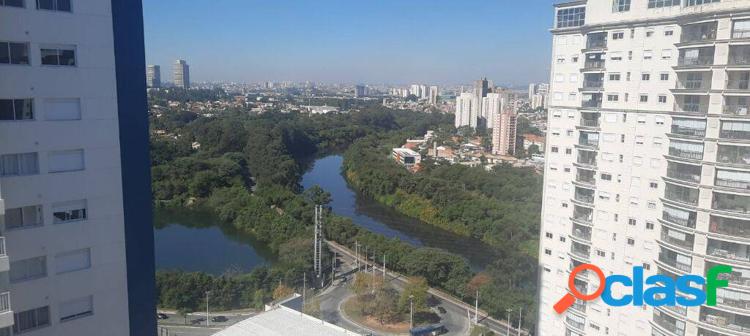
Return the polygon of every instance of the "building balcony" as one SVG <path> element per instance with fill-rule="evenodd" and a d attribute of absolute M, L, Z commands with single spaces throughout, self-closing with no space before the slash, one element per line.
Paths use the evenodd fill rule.
<path fill-rule="evenodd" d="M 726 90 L 741 91 L 746 91 L 750 90 L 750 80 L 744 79 L 730 79 L 726 81 Z"/>
<path fill-rule="evenodd" d="M 730 46 L 728 62 L 728 66 L 734 66 L 743 67 L 750 66 L 750 46 L 741 45 L 743 46 Z"/>
<path fill-rule="evenodd" d="M 746 215 L 750 215 L 750 196 L 733 194 L 729 194 L 714 192 L 713 194 L 712 209 L 722 211 L 729 212 Z"/>
<path fill-rule="evenodd" d="M 586 49 L 583 50 L 585 51 L 598 50 L 607 49 L 607 43 L 608 33 L 604 32 L 598 33 L 591 33 L 587 34 L 587 38 Z"/>
<path fill-rule="evenodd" d="M 724 120 L 726 121 L 722 121 L 720 130 L 719 137 L 723 139 L 744 140 L 750 140 L 750 121 L 728 121 Z"/>
<path fill-rule="evenodd" d="M 710 22 L 687 25 L 682 28 L 680 43 L 691 43 L 710 42 L 716 40 L 717 36 L 717 22 Z"/>
<path fill-rule="evenodd" d="M 716 186 L 721 187 L 737 189 L 746 191 L 750 191 L 750 172 L 734 171 L 722 170 L 718 170 L 716 175 L 715 184 Z"/>
<path fill-rule="evenodd" d="M 712 215 L 709 224 L 709 232 L 715 234 L 734 237 L 744 240 L 750 240 L 750 220 L 744 220 L 732 218 L 728 218 Z M 750 281 L 747 285 L 750 286 Z"/>
<path fill-rule="evenodd" d="M 720 163 L 734 164 L 743 166 L 750 165 L 750 146 L 743 146 L 721 145 L 721 143 L 718 147 L 717 161 Z"/>
<path fill-rule="evenodd" d="M 686 113 L 707 114 L 709 108 L 709 104 L 705 103 L 692 103 L 676 102 L 674 107 L 674 111 L 677 112 Z"/>
<path fill-rule="evenodd" d="M 678 57 L 678 67 L 711 67 L 714 63 L 714 59 L 713 55 L 708 56 L 684 57 Z"/>
<path fill-rule="evenodd" d="M 707 250 L 707 255 L 718 258 L 745 263 L 750 263 L 750 247 L 746 244 L 742 244 L 731 242 L 718 240 L 709 238 Z"/>
<path fill-rule="evenodd" d="M 670 147 L 668 152 L 670 156 L 672 156 L 692 160 L 703 160 L 703 151 L 699 151 Z"/>
<path fill-rule="evenodd" d="M 694 237 L 693 235 L 670 229 L 666 227 L 662 227 L 661 238 L 662 241 L 675 246 L 688 250 L 692 251 L 694 244 Z"/>
<path fill-rule="evenodd" d="M 724 106 L 723 110 L 723 114 L 727 115 L 736 116 L 740 116 L 745 117 L 749 116 L 749 109 L 750 105 L 748 104 L 729 104 Z"/>
<path fill-rule="evenodd" d="M 705 128 L 701 128 L 687 127 L 673 124 L 671 128 L 671 132 L 672 134 L 688 136 L 693 137 L 705 137 L 706 133 Z M 705 120 L 704 123 L 705 125 Z"/>
<path fill-rule="evenodd" d="M 734 29 L 731 36 L 732 39 L 750 39 L 750 30 L 746 29 Z"/>
<path fill-rule="evenodd" d="M 653 323 L 659 327 L 675 335 L 680 336 L 685 336 L 685 323 L 672 317 L 657 310 L 654 310 Z"/>
<path fill-rule="evenodd" d="M 723 330 L 731 335 L 739 334 L 741 335 L 750 334 L 750 320 L 745 316 L 718 310 L 704 306 L 701 307 L 700 320 L 701 322 Z M 713 336 L 713 334 L 705 334 L 704 336 Z"/>
<path fill-rule="evenodd" d="M 694 211 L 690 211 L 672 207 L 667 205 L 663 206 L 662 220 L 673 224 L 691 229 L 695 229 L 697 221 L 697 213 Z"/>
<path fill-rule="evenodd" d="M 707 91 L 711 89 L 711 82 L 707 80 L 687 80 L 685 81 L 678 81 L 676 84 L 676 90 L 685 91 Z"/>
<path fill-rule="evenodd" d="M 585 80 L 583 83 L 582 91 L 602 91 L 604 82 L 601 80 Z"/>
<path fill-rule="evenodd" d="M 662 246 L 658 259 L 661 263 L 683 272 L 690 273 L 692 270 L 692 258 L 664 248 Z"/>
<path fill-rule="evenodd" d="M 665 187 L 665 199 L 675 202 L 683 203 L 694 206 L 698 206 L 699 194 L 699 189 L 676 185 L 667 183 Z"/>
<path fill-rule="evenodd" d="M 723 273 L 717 276 L 718 280 L 728 280 L 731 286 L 737 286 L 746 288 L 750 288 L 750 269 L 744 269 L 735 267 L 732 273 Z M 719 265 L 718 263 L 706 262 L 706 266 L 705 269 L 708 270 L 715 266 Z"/>
<path fill-rule="evenodd" d="M 695 165 L 686 164 L 668 161 L 667 177 L 670 178 L 690 183 L 699 184 L 701 181 L 701 173 L 702 169 L 701 166 Z"/>
<path fill-rule="evenodd" d="M 592 233 L 592 228 L 575 224 L 574 225 L 571 235 L 576 238 L 582 240 L 589 242 L 591 241 Z"/>
<path fill-rule="evenodd" d="M 605 60 L 588 60 L 584 62 L 584 67 L 581 72 L 603 72 L 605 69 Z"/>

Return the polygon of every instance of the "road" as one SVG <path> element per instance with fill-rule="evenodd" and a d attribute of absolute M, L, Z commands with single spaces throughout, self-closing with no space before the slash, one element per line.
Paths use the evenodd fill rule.
<path fill-rule="evenodd" d="M 159 332 L 158 336 L 209 336 L 221 330 L 238 322 L 246 319 L 257 314 L 252 312 L 219 312 L 209 314 L 212 318 L 216 316 L 224 316 L 228 320 L 224 322 L 210 322 L 210 326 L 206 326 L 205 313 L 191 313 L 187 315 L 187 325 L 185 318 L 175 312 L 167 311 L 159 311 L 167 315 L 167 319 L 158 320 Z"/>
<path fill-rule="evenodd" d="M 444 318 L 444 323 L 451 323 L 445 325 L 448 330 L 457 330 L 458 333 L 451 332 L 450 335 L 463 335 L 468 334 L 469 326 L 469 319 L 467 312 L 473 317 L 474 311 L 474 307 L 459 300 L 444 292 L 431 288 L 428 292 L 440 301 L 440 306 L 447 310 L 451 317 L 456 316 L 463 316 L 460 318 Z M 484 312 L 480 310 L 479 312 L 480 318 L 478 323 L 499 335 L 518 336 L 518 332 L 516 328 L 511 326 L 509 335 L 507 333 L 508 327 L 506 323 L 497 320 L 490 317 Z M 329 248 L 337 253 L 351 260 L 355 260 L 355 256 L 349 249 L 334 242 L 327 241 Z M 387 276 L 394 285 L 402 287 L 406 285 L 407 281 L 402 275 L 387 270 Z M 522 336 L 528 335 L 527 331 L 523 331 Z M 364 259 L 360 257 L 360 260 L 364 263 Z"/>
<path fill-rule="evenodd" d="M 333 249 L 337 252 L 342 263 L 340 272 L 337 278 L 346 277 L 349 281 L 332 286 L 327 289 L 320 295 L 321 301 L 321 315 L 323 320 L 340 326 L 347 329 L 364 334 L 383 335 L 387 335 L 358 325 L 342 316 L 341 309 L 341 304 L 354 294 L 349 289 L 348 283 L 352 281 L 356 266 L 356 262 L 354 256 L 349 254 L 347 250 Z M 441 318 L 441 322 L 449 332 L 444 335 L 455 336 L 468 335 L 470 323 L 467 312 L 464 308 L 455 305 L 436 297 L 438 304 L 446 310 L 445 314 L 438 314 Z M 387 272 L 387 279 L 398 291 L 402 291 L 408 282 L 398 274 Z M 382 274 L 382 269 L 378 270 L 376 268 L 375 273 L 379 275 Z"/>

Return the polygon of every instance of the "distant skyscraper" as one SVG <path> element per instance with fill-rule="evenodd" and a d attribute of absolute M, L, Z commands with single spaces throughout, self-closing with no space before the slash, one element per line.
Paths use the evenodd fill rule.
<path fill-rule="evenodd" d="M 421 86 L 418 84 L 412 84 L 409 91 L 411 95 L 413 95 L 417 97 L 417 98 L 421 97 Z"/>
<path fill-rule="evenodd" d="M 530 85 L 529 83 L 528 94 L 529 100 L 533 99 L 532 98 L 536 93 L 536 84 L 532 83 Z"/>
<path fill-rule="evenodd" d="M 495 126 L 493 129 L 493 137 L 492 141 L 493 149 L 493 154 L 500 155 L 514 155 L 515 151 L 517 127 L 517 117 L 515 111 L 510 108 L 504 108 L 503 112 L 494 115 L 493 117 Z"/>
<path fill-rule="evenodd" d="M 174 65 L 174 81 L 176 86 L 187 89 L 190 88 L 190 83 L 189 66 L 185 60 L 177 60 Z"/>
<path fill-rule="evenodd" d="M 148 65 L 147 68 L 146 76 L 147 80 L 147 86 L 150 88 L 157 88 L 161 87 L 160 66 L 158 65 Z"/>
<path fill-rule="evenodd" d="M 437 102 L 439 94 L 439 87 L 437 86 L 430 86 L 429 89 L 429 103 L 433 105 L 437 105 Z"/>
<path fill-rule="evenodd" d="M 479 102 L 473 93 L 461 93 L 456 99 L 455 125 L 456 129 L 462 126 L 469 126 L 473 128 L 477 128 L 477 114 Z"/>
<path fill-rule="evenodd" d="M 429 87 L 425 85 L 420 85 L 420 95 L 419 97 L 426 100 L 429 99 Z"/>
<path fill-rule="evenodd" d="M 357 98 L 361 98 L 366 96 L 366 87 L 363 85 L 356 85 L 355 88 L 355 97 Z"/>
<path fill-rule="evenodd" d="M 482 105 L 483 99 L 489 91 L 488 82 L 486 78 L 475 81 L 474 89 L 474 93 L 477 103 L 475 107 L 477 110 L 477 115 L 480 119 L 478 120 L 478 124 L 486 127 L 488 123 L 486 116 L 482 114 Z"/>

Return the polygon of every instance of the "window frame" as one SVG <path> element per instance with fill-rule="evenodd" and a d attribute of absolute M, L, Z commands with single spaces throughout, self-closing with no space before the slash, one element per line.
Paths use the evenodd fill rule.
<path fill-rule="evenodd" d="M 40 65 L 43 67 L 57 67 L 68 68 L 72 67 L 75 68 L 79 66 L 78 59 L 78 50 L 76 45 L 66 45 L 53 44 L 49 45 L 39 45 L 40 55 Z M 73 60 L 74 64 L 70 65 L 61 64 L 61 51 L 73 51 Z M 50 64 L 44 63 L 45 56 L 44 54 L 44 50 L 52 50 L 56 52 L 57 64 Z"/>
<path fill-rule="evenodd" d="M 27 122 L 36 120 L 36 113 L 35 103 L 33 98 L 10 98 L 6 99 L 0 99 L 0 102 L 10 102 L 12 110 L 13 119 L 0 119 L 0 123 L 5 122 Z M 27 103 L 31 110 L 31 118 L 25 119 L 23 117 L 23 112 L 20 111 L 22 118 L 18 118 L 19 113 L 17 110 L 17 105 L 19 102 L 25 106 Z"/>
<path fill-rule="evenodd" d="M 53 8 L 41 8 L 39 3 L 43 0 L 37 0 L 35 1 L 36 5 L 36 10 L 43 11 L 55 12 L 66 13 L 73 13 L 73 0 L 48 0 L 53 3 Z M 61 1 L 68 1 L 68 5 L 69 9 L 67 10 L 63 10 L 59 9 L 59 2 Z"/>
<path fill-rule="evenodd" d="M 29 42 L 21 41 L 16 41 L 4 40 L 0 41 L 0 45 L 5 44 L 7 47 L 8 63 L 2 62 L 0 65 L 11 66 L 31 66 L 31 51 Z M 25 63 L 14 63 L 13 60 L 14 60 L 13 56 L 12 49 L 11 50 L 12 45 L 24 45 L 26 54 Z M 0 0 L 1 1 L 5 0 Z"/>

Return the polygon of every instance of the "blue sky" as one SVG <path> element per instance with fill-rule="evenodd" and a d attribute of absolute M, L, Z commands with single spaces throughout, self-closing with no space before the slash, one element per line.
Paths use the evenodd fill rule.
<path fill-rule="evenodd" d="M 413 82 L 445 84 L 466 83 L 485 75 L 499 84 L 523 84 L 548 80 L 551 48 L 552 0 L 279 0 L 143 0 L 144 10 L 147 63 L 162 65 L 162 78 L 171 81 L 171 65 L 176 58 L 186 59 L 191 66 L 192 81 L 218 80 L 252 82 L 292 80 L 334 83 L 380 83 L 403 84 Z"/>

